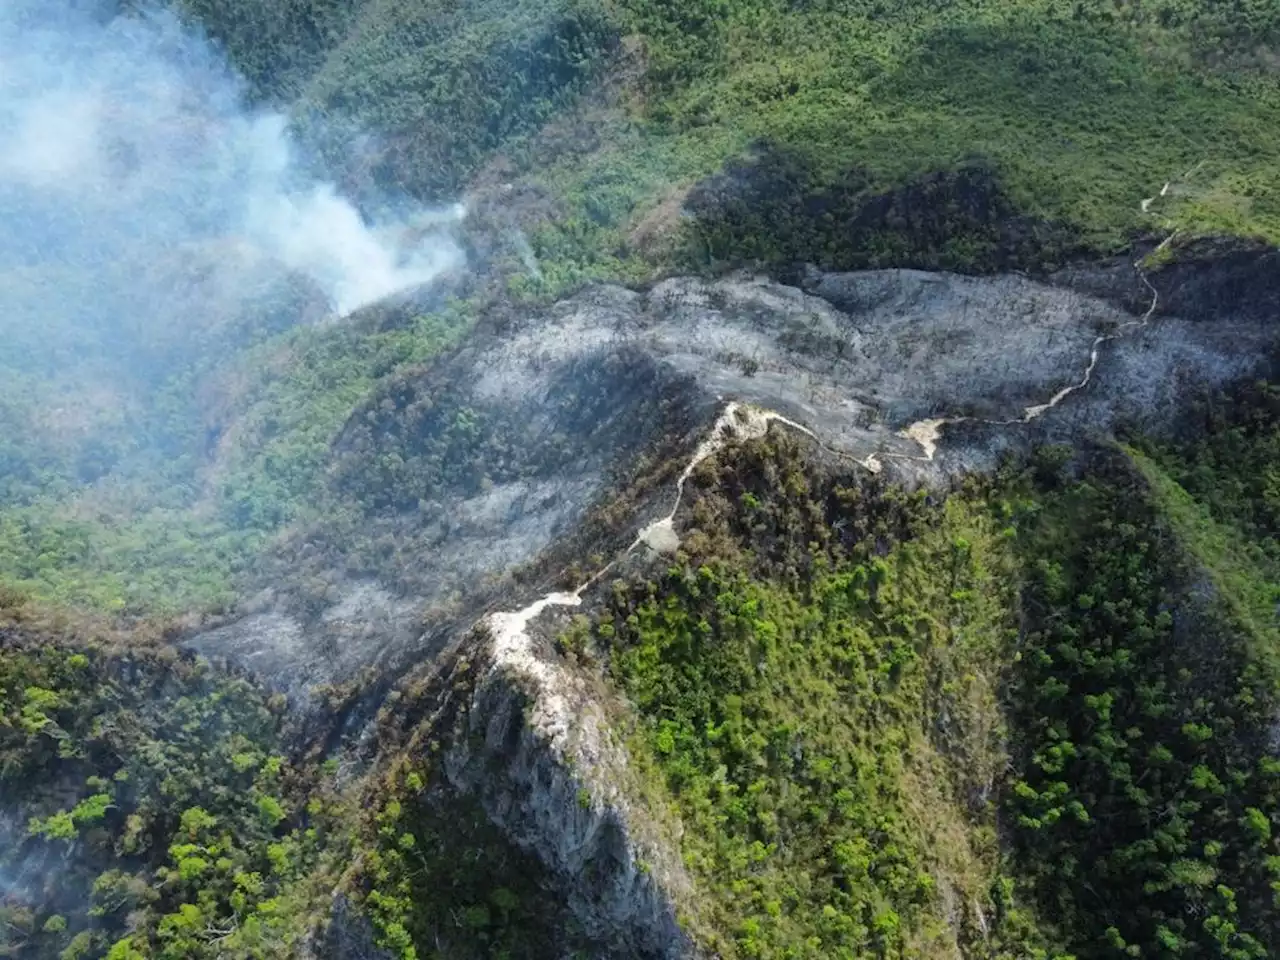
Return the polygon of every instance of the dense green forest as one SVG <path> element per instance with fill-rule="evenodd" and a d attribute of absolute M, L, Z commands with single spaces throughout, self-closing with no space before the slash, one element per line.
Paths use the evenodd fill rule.
<path fill-rule="evenodd" d="M 241 670 L 176 650 L 183 629 L 268 588 L 309 602 L 325 595 L 319 566 L 402 584 L 448 491 L 525 479 L 506 425 L 448 411 L 453 393 L 434 366 L 479 325 L 500 336 L 503 319 L 602 280 L 642 285 L 673 273 L 748 265 L 785 277 L 796 263 L 1030 273 L 1152 246 L 1171 233 L 1280 239 L 1280 6 L 1267 0 L 959 0 L 173 0 L 172 6 L 229 57 L 253 105 L 285 111 L 309 162 L 368 208 L 467 200 L 474 215 L 461 227 L 473 276 L 450 297 L 317 322 L 307 289 L 285 283 L 240 316 L 205 318 L 185 338 L 156 329 L 85 342 L 80 329 L 43 326 L 0 346 L 0 958 L 350 957 L 332 940 L 356 928 L 396 959 L 600 957 L 609 946 L 578 925 L 551 871 L 496 827 L 477 798 L 452 793 L 429 687 L 331 687 L 300 704 Z M 691 884 L 677 905 L 685 932 L 719 958 L 1257 959 L 1280 955 L 1280 386 L 1252 380 L 1195 396 L 1174 430 L 1041 448 L 942 490 L 908 490 L 858 471 L 785 430 L 723 451 L 693 473 L 682 509 L 683 549 L 650 568 L 611 571 L 555 645 L 559 659 L 627 704 L 617 723 L 649 809 L 681 826 L 677 853 Z M 38 317 L 40 279 L 98 309 L 72 276 L 0 275 L 0 305 Z M 476 676 L 462 655 L 446 707 L 466 700 Z M 545 457 L 570 457 L 562 436 L 547 438 Z"/>
<path fill-rule="evenodd" d="M 279 956 L 308 934 L 309 912 L 323 902 L 324 867 L 319 859 L 338 812 L 316 780 L 319 770 L 292 765 L 283 754 L 284 697 L 270 698 L 250 683 L 179 658 L 162 644 L 141 645 L 135 637 L 123 648 L 120 637 L 36 634 L 7 607 L 0 677 L 0 778 L 5 797 L 3 898 L 0 902 L 0 950 L 6 956 L 95 957 Z"/>
<path fill-rule="evenodd" d="M 1161 509 L 1170 487 L 1203 510 L 1141 454 L 1099 449 L 1073 477 L 1059 448 L 931 506 L 845 478 L 816 485 L 791 444 L 779 442 L 735 458 L 732 467 L 705 477 L 687 557 L 657 580 L 618 586 L 587 647 L 603 657 L 640 712 L 635 749 L 665 786 L 687 827 L 684 855 L 702 884 L 725 956 L 925 956 L 963 953 L 1006 957 L 1271 956 L 1280 933 L 1273 828 L 1280 798 L 1280 768 L 1269 732 L 1277 701 L 1274 606 L 1278 583 L 1214 580 L 1218 593 L 1196 600 L 1193 586 L 1213 561 L 1197 552 L 1199 537 Z M 1272 606 L 1261 629 L 1242 612 L 1250 590 L 1265 590 Z M 1205 469 L 1202 461 L 1165 451 L 1183 469 Z"/>

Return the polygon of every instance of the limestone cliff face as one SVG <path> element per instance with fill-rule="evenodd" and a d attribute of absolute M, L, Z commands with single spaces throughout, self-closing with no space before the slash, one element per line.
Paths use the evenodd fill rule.
<path fill-rule="evenodd" d="M 609 723 L 599 692 L 569 670 L 551 666 L 536 680 L 512 663 L 490 663 L 475 690 L 442 764 L 451 787 L 478 799 L 492 821 L 520 848 L 533 852 L 548 871 L 588 938 L 606 945 L 610 956 L 673 958 L 693 955 L 693 946 L 677 921 L 677 910 L 689 887 L 677 853 L 660 835 L 673 826 L 654 824 L 634 793 L 625 750 Z"/>

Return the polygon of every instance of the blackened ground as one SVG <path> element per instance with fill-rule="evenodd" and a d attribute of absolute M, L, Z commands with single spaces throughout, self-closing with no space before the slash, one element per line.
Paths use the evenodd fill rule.
<path fill-rule="evenodd" d="M 1040 221 L 1020 213 L 990 168 L 980 163 L 925 175 L 896 190 L 878 191 L 869 172 L 852 169 L 834 177 L 816 168 L 812 158 L 781 148 L 762 144 L 750 158 L 727 166 L 724 172 L 702 182 L 691 193 L 685 206 L 695 221 L 688 256 L 700 266 L 764 263 L 787 279 L 789 264 L 813 263 L 829 270 L 866 269 L 889 265 L 983 273 L 1013 270 L 1045 272 L 1085 252 L 1081 238 L 1069 225 Z"/>
<path fill-rule="evenodd" d="M 734 399 L 767 407 L 802 425 L 838 456 L 875 466 L 908 483 L 940 483 L 1046 440 L 1070 442 L 1127 428 L 1166 430 L 1194 392 L 1264 372 L 1277 344 L 1275 252 L 1191 248 L 1148 279 L 1127 259 L 1061 271 L 1043 284 L 1019 275 L 976 277 L 908 270 L 826 273 L 810 268 L 791 287 L 743 273 L 714 280 L 674 278 L 641 293 L 613 286 L 593 287 L 552 307 L 485 325 L 448 356 L 388 384 L 351 418 L 337 445 L 331 478 L 332 522 L 294 535 L 275 559 L 274 582 L 231 623 L 192 639 L 202 652 L 230 656 L 295 692 L 356 677 L 364 670 L 398 671 L 434 654 L 458 625 L 468 625 L 489 609 L 515 609 L 554 586 L 571 587 L 612 558 L 644 524 L 670 511 L 679 464 L 726 403 Z M 1097 336 L 1123 334 L 1101 346 L 1090 383 L 1031 424 L 1002 424 L 1082 381 Z M 935 459 L 902 431 L 917 421 L 958 416 L 975 418 L 946 428 Z M 1159 292 L 1149 325 L 1135 323 L 1151 306 Z"/>

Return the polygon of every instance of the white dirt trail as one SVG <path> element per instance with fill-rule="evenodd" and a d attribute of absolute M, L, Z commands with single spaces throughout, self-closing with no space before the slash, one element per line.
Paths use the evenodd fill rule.
<path fill-rule="evenodd" d="M 574 693 L 575 679 L 565 667 L 537 655 L 528 627 L 543 612 L 552 607 L 573 608 L 581 606 L 583 593 L 617 564 L 616 558 L 571 592 L 556 591 L 545 595 L 519 610 L 489 613 L 481 622 L 489 634 L 493 671 L 507 670 L 532 682 L 538 692 L 530 718 L 560 752 L 570 750 L 574 731 L 584 726 L 600 726 L 599 719 L 585 717 Z M 683 499 L 685 487 L 697 466 L 736 439 L 763 439 L 771 423 L 779 422 L 817 441 L 815 433 L 778 413 L 738 402 L 730 402 L 712 426 L 706 438 L 697 447 L 677 480 L 676 495 L 670 512 L 644 527 L 620 557 L 626 557 L 643 543 L 658 554 L 674 554 L 680 543 L 673 521 Z M 877 470 L 878 463 L 867 468 Z"/>
<path fill-rule="evenodd" d="M 1014 426 L 1030 423 L 1057 406 L 1071 395 L 1087 387 L 1091 381 L 1099 361 L 1104 344 L 1123 338 L 1148 326 L 1159 306 L 1159 293 L 1138 264 L 1134 264 L 1140 278 L 1151 294 L 1151 303 L 1141 317 L 1120 325 L 1111 333 L 1097 336 L 1092 342 L 1087 364 L 1081 377 L 1078 381 L 1060 389 L 1045 402 L 1025 407 L 1022 416 L 1005 419 L 983 418 L 967 416 L 957 416 L 926 419 L 914 422 L 899 432 L 899 436 L 915 441 L 921 448 L 921 455 L 890 453 L 879 454 L 884 458 L 907 461 L 933 462 L 943 430 L 948 425 L 969 422 L 997 426 Z M 1174 237 L 1172 233 L 1157 249 L 1165 247 Z"/>
<path fill-rule="evenodd" d="M 765 436 L 771 423 L 779 422 L 817 441 L 817 437 L 811 430 L 775 412 L 737 402 L 730 402 L 711 427 L 707 436 L 697 447 L 677 480 L 675 498 L 669 513 L 643 527 L 622 556 L 628 555 L 643 543 L 657 554 L 673 554 L 681 542 L 674 528 L 675 517 L 683 500 L 686 484 L 698 466 L 734 440 L 760 439 Z M 490 613 L 483 621 L 491 636 L 495 665 L 505 665 L 541 684 L 554 683 L 556 669 L 534 654 L 527 626 L 549 607 L 577 607 L 581 605 L 583 593 L 617 564 L 615 559 L 571 592 L 551 592 L 518 611 Z M 872 457 L 862 463 L 874 472 L 880 468 Z"/>
<path fill-rule="evenodd" d="M 674 554 L 681 543 L 674 524 L 688 481 L 698 466 L 736 439 L 759 439 L 765 436 L 771 423 L 778 422 L 805 435 L 830 452 L 859 464 L 872 473 L 881 472 L 884 458 L 902 461 L 933 462 L 944 428 L 955 423 L 973 422 L 996 426 L 1013 426 L 1031 423 L 1090 384 L 1105 345 L 1148 327 L 1159 305 L 1159 293 L 1138 261 L 1133 266 L 1151 294 L 1150 303 L 1143 315 L 1093 339 L 1085 368 L 1079 380 L 1060 389 L 1044 402 L 1025 407 L 1021 416 L 1007 419 L 992 419 L 958 416 L 924 419 L 910 424 L 897 434 L 918 444 L 921 455 L 881 452 L 859 459 L 825 446 L 813 431 L 775 412 L 736 401 L 728 403 L 692 455 L 677 481 L 674 501 L 669 512 L 641 529 L 633 542 L 620 556 L 627 556 L 642 544 L 660 556 Z M 552 592 L 517 611 L 489 613 L 482 621 L 491 636 L 495 668 L 507 667 L 527 677 L 551 695 L 552 713 L 568 710 L 568 700 L 554 695 L 563 671 L 537 656 L 528 629 L 533 620 L 550 607 L 579 608 L 584 593 L 618 563 L 616 558 L 570 592 Z M 1141 207 L 1146 213 L 1157 198 L 1167 196 L 1175 181 L 1168 181 L 1155 197 L 1142 200 Z M 546 717 L 561 731 L 574 723 L 573 716 Z M 1178 233 L 1174 229 L 1156 249 L 1164 249 Z M 1179 179 L 1190 176 L 1201 164 Z"/>
<path fill-rule="evenodd" d="M 1159 293 L 1148 277 L 1139 260 L 1132 264 L 1139 278 L 1151 294 L 1150 304 L 1140 318 L 1121 324 L 1111 333 L 1098 335 L 1091 343 L 1088 362 L 1079 381 L 1062 388 L 1043 403 L 1025 407 L 1022 416 L 1006 419 L 998 419 L 957 416 L 926 419 L 914 422 L 899 432 L 898 436 L 915 441 L 923 452 L 917 456 L 893 453 L 880 454 L 885 458 L 905 461 L 932 462 L 936 454 L 942 431 L 947 425 L 968 422 L 997 426 L 1014 426 L 1030 423 L 1054 408 L 1071 395 L 1087 387 L 1091 381 L 1099 361 L 1102 349 L 1107 343 L 1121 339 L 1145 328 L 1150 324 L 1159 305 Z M 1176 229 L 1171 231 L 1153 252 L 1158 252 L 1166 248 L 1180 232 Z M 1157 197 L 1167 196 L 1173 181 L 1164 184 Z M 1142 200 L 1142 209 L 1146 213 L 1155 197 Z M 1200 167 L 1198 166 L 1183 177 L 1188 176 Z"/>

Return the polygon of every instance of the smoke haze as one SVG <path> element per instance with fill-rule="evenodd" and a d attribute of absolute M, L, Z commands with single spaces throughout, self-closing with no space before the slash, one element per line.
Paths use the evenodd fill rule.
<path fill-rule="evenodd" d="M 106 340 L 221 322 L 253 306 L 288 275 L 304 277 L 341 314 L 400 289 L 426 283 L 459 261 L 458 249 L 438 231 L 408 246 L 403 225 L 370 226 L 333 187 L 301 173 L 283 115 L 244 108 L 241 86 L 211 46 L 165 9 L 118 16 L 98 4 L 8 0 L 0 6 L 0 313 L 0 333 L 30 341 L 32 328 L 88 330 Z"/>

